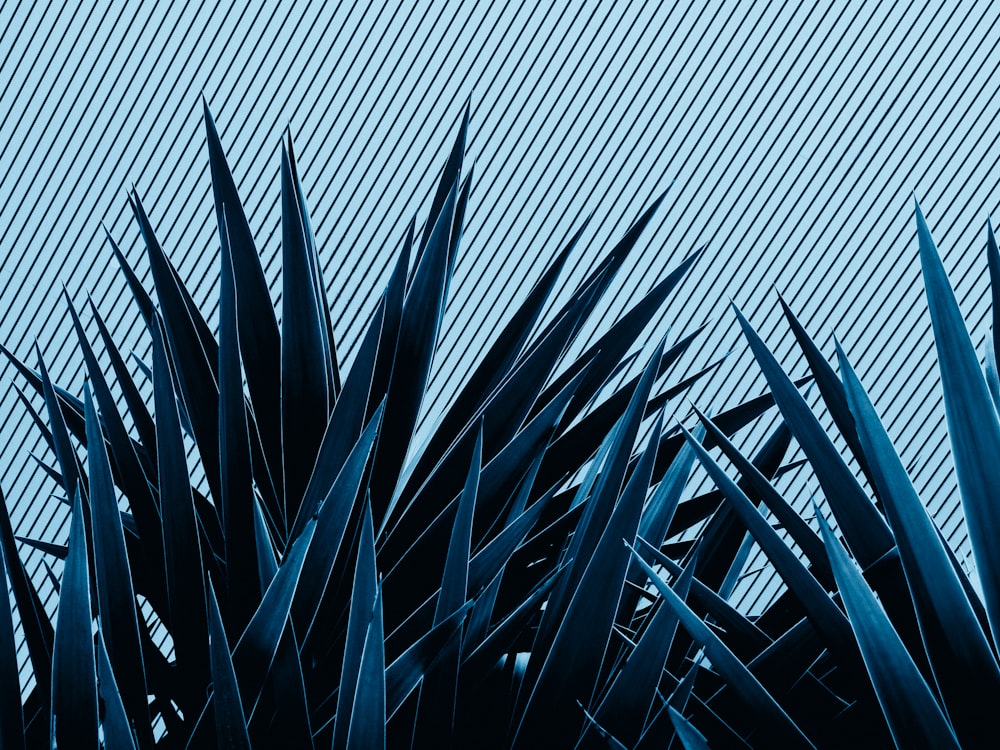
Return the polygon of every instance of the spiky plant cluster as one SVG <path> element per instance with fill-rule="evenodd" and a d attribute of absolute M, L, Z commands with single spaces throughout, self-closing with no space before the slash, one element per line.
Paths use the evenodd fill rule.
<path fill-rule="evenodd" d="M 693 605 L 690 574 L 670 570 L 674 563 L 644 543 L 635 558 L 662 597 L 656 604 L 677 618 L 711 664 L 692 678 L 684 715 L 674 714 L 683 747 L 802 747 L 995 748 L 995 711 L 1000 702 L 1000 670 L 997 647 L 1000 630 L 1000 505 L 996 496 L 1000 481 L 1000 382 L 993 338 L 988 339 L 984 374 L 920 206 L 915 207 L 920 258 L 937 353 L 953 459 L 980 587 L 973 585 L 926 510 L 840 343 L 836 343 L 839 377 L 782 299 L 783 311 L 812 371 L 826 408 L 854 460 L 858 474 L 845 461 L 801 395 L 744 316 L 735 313 L 787 425 L 806 456 L 842 537 L 835 535 L 817 503 L 815 526 L 804 520 L 707 417 L 699 413 L 703 427 L 743 478 L 737 485 L 700 442 L 685 431 L 688 444 L 716 484 L 723 501 L 712 522 L 722 519 L 757 542 L 788 589 L 776 603 L 753 623 L 730 610 L 721 600 L 709 612 L 723 632 L 705 623 Z M 995 324 L 1000 310 L 1000 253 L 988 225 L 987 242 Z M 716 554 L 707 533 L 698 551 Z M 776 529 L 784 529 L 791 541 L 789 547 Z M 662 578 L 665 570 L 675 578 L 669 586 Z M 692 562 L 696 585 L 699 562 Z"/>
<path fill-rule="evenodd" d="M 419 234 L 410 223 L 388 285 L 378 299 L 349 371 L 341 371 L 315 240 L 290 140 L 281 150 L 282 314 L 278 323 L 253 238 L 208 107 L 205 118 L 221 252 L 219 332 L 210 329 L 165 253 L 136 191 L 129 196 L 151 269 L 156 302 L 109 238 L 151 341 L 152 397 L 148 403 L 93 304 L 92 313 L 128 413 L 123 416 L 73 303 L 67 298 L 89 379 L 77 394 L 52 384 L 39 352 L 37 371 L 7 354 L 44 401 L 47 418 L 34 414 L 56 459 L 46 470 L 61 487 L 71 520 L 69 540 L 22 540 L 63 561 L 56 621 L 51 623 L 23 563 L 5 506 L 0 514 L 3 556 L 34 677 L 34 687 L 21 702 L 11 612 L 0 617 L 0 741 L 3 747 L 118 748 L 181 747 L 537 747 L 614 738 L 627 746 L 668 742 L 690 691 L 689 642 L 677 636 L 675 614 L 647 591 L 644 564 L 623 545 L 641 542 L 672 571 L 687 546 L 663 544 L 712 512 L 712 497 L 677 506 L 695 456 L 676 427 L 663 428 L 662 408 L 708 370 L 674 383 L 661 382 L 696 334 L 659 346 L 642 373 L 617 386 L 631 348 L 699 255 L 691 254 L 578 357 L 566 355 L 661 202 L 649 206 L 554 314 L 542 321 L 542 313 L 583 230 L 570 238 L 460 386 L 420 447 L 413 444 L 470 197 L 471 175 L 463 173 L 468 111 Z M 700 618 L 710 611 L 720 625 L 755 648 L 764 638 L 714 593 L 729 569 L 705 554 L 678 581 Z M 717 416 L 716 423 L 730 434 L 772 405 L 767 396 Z M 776 471 L 789 440 L 781 430 L 756 462 L 766 475 Z M 156 646 L 165 631 L 171 648 Z M 189 473 L 188 446 L 197 456 Z"/>
<path fill-rule="evenodd" d="M 1000 627 L 1000 504 L 1000 379 L 993 345 L 982 371 L 925 221 L 917 208 L 918 238 L 958 481 L 980 580 L 976 589 L 935 527 L 839 343 L 839 377 L 782 300 L 781 304 L 827 409 L 851 456 L 846 460 L 748 321 L 735 311 L 771 393 L 709 418 L 696 410 L 697 430 L 664 424 L 663 407 L 711 368 L 674 383 L 660 382 L 698 333 L 659 347 L 639 375 L 618 384 L 636 340 L 698 257 L 691 255 L 577 357 L 567 355 L 659 204 L 652 204 L 549 318 L 541 317 L 583 229 L 569 239 L 418 445 L 414 442 L 470 195 L 471 175 L 463 175 L 467 112 L 421 231 L 408 227 L 393 271 L 346 373 L 340 367 L 316 245 L 290 141 L 282 148 L 282 311 L 280 327 L 248 224 L 208 108 L 205 116 L 221 251 L 219 330 L 211 330 L 166 256 L 136 192 L 130 197 L 155 284 L 156 303 L 110 240 L 151 340 L 152 399 L 147 403 L 95 307 L 91 310 L 128 413 L 128 427 L 72 302 L 67 299 L 89 377 L 80 397 L 52 383 L 39 355 L 37 372 L 7 354 L 44 401 L 47 420 L 24 398 L 57 461 L 46 470 L 61 487 L 71 520 L 69 540 L 20 540 L 64 561 L 54 624 L 24 566 L 4 503 L 0 503 L 0 546 L 34 676 L 34 687 L 22 702 L 12 612 L 0 607 L 0 741 L 3 747 L 406 747 L 762 748 L 993 747 L 1000 682 L 996 643 Z M 773 486 L 793 437 L 807 458 L 838 531 L 833 532 L 817 502 L 815 522 L 800 516 Z M 729 602 L 754 540 L 787 588 L 763 613 L 750 617 Z M 729 438 L 776 402 L 783 420 L 751 460 Z M 682 493 L 697 460 L 718 488 L 690 499 Z M 995 311 L 1000 310 L 1000 253 L 990 229 L 987 242 Z M 735 482 L 711 454 L 717 449 L 742 476 Z"/>

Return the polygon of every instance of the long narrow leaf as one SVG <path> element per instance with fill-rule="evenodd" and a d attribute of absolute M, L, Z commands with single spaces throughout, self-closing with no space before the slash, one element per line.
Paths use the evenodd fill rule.
<path fill-rule="evenodd" d="M 98 710 L 96 664 L 92 628 L 87 536 L 84 524 L 83 503 L 78 489 L 74 498 L 69 543 L 70 550 L 63 572 L 53 650 L 51 711 L 50 730 L 52 747 L 98 748 Z"/>
<path fill-rule="evenodd" d="M 926 682 L 860 573 L 817 509 L 816 513 L 835 577 L 874 687 L 894 740 L 898 748 L 960 748 L 957 740 Z"/>
<path fill-rule="evenodd" d="M 949 434 L 962 503 L 994 639 L 1000 638 L 1000 556 L 996 543 L 1000 536 L 1000 509 L 995 501 L 995 488 L 1000 485 L 1000 463 L 995 459 L 1000 453 L 1000 423 L 984 380 L 977 356 L 935 245 L 920 208 L 916 205 L 917 232 L 926 294 L 933 327 Z"/>

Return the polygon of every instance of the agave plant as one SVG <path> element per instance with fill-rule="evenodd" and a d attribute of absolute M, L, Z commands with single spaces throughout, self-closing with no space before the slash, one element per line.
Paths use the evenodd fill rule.
<path fill-rule="evenodd" d="M 714 670 L 759 653 L 771 640 L 724 601 L 743 535 L 713 494 L 679 502 L 700 445 L 663 422 L 663 408 L 712 367 L 676 381 L 665 379 L 698 332 L 659 346 L 640 374 L 626 377 L 630 350 L 700 254 L 690 255 L 577 357 L 567 354 L 660 204 L 656 199 L 550 317 L 541 315 L 584 228 L 569 238 L 433 424 L 420 445 L 414 441 L 473 184 L 463 165 L 469 116 L 466 112 L 422 227 L 406 226 L 396 262 L 347 371 L 338 356 L 317 247 L 290 137 L 281 152 L 282 306 L 279 325 L 254 240 L 207 104 L 205 120 L 220 244 L 219 327 L 211 330 L 163 249 L 138 192 L 129 195 L 155 286 L 155 302 L 111 236 L 107 237 L 150 337 L 152 396 L 131 372 L 92 301 L 89 307 L 128 414 L 122 414 L 72 300 L 66 297 L 89 378 L 77 392 L 54 385 L 38 352 L 37 371 L 4 350 L 44 403 L 45 417 L 24 397 L 56 460 L 45 470 L 59 486 L 71 520 L 69 539 L 27 539 L 23 543 L 63 562 L 54 624 L 24 566 L 4 503 L 0 503 L 0 544 L 35 683 L 21 701 L 10 611 L 0 617 L 0 731 L 3 747 L 488 747 L 599 744 L 654 746 L 698 736 L 686 718 L 692 703 L 714 712 L 703 690 L 710 671 L 698 666 L 690 639 L 675 633 L 679 621 L 703 638 Z M 719 444 L 774 404 L 767 395 L 716 415 L 704 444 Z M 650 593 L 644 557 L 634 558 L 623 542 L 642 548 L 678 577 L 672 589 L 687 605 Z M 790 435 L 782 425 L 754 461 L 747 491 L 780 468 Z M 695 555 L 682 535 L 714 513 Z M 691 555 L 683 570 L 673 560 Z"/>
<path fill-rule="evenodd" d="M 997 637 L 1000 632 L 1000 563 L 995 544 L 1000 535 L 1000 509 L 994 492 L 1000 481 L 999 383 L 995 340 L 988 338 L 984 374 L 919 204 L 916 217 L 921 265 L 936 344 L 952 454 L 980 586 L 974 586 L 925 509 L 874 408 L 839 342 L 836 346 L 840 378 L 784 302 L 780 303 L 812 372 L 824 403 L 857 466 L 856 475 L 747 319 L 736 309 L 740 324 L 787 425 L 805 453 L 842 537 L 838 538 L 816 503 L 817 528 L 807 522 L 728 440 L 713 420 L 699 413 L 700 422 L 743 478 L 738 486 L 701 443 L 685 430 L 685 438 L 725 499 L 714 520 L 724 517 L 758 543 L 787 588 L 778 601 L 753 622 L 739 620 L 739 626 L 754 635 L 754 641 L 737 641 L 729 622 L 721 635 L 690 608 L 690 576 L 656 549 L 655 540 L 642 540 L 634 550 L 636 560 L 661 596 L 654 605 L 672 612 L 709 660 L 712 669 L 700 669 L 688 688 L 687 710 L 669 704 L 683 747 L 814 747 L 995 748 L 994 714 L 1000 695 Z M 987 251 L 993 294 L 994 336 L 1000 335 L 1000 254 L 991 226 L 987 225 Z M 792 546 L 780 536 L 776 526 L 785 530 Z M 664 571 L 675 578 L 671 585 L 663 580 Z"/>

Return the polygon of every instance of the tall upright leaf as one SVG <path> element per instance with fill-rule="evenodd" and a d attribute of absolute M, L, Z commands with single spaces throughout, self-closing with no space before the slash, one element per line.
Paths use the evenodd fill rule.
<path fill-rule="evenodd" d="M 334 727 L 333 748 L 346 747 L 354 698 L 358 685 L 364 649 L 378 587 L 374 542 L 374 532 L 370 506 L 366 506 L 363 521 L 351 597 L 351 602 L 337 702 L 337 710 Z"/>
<path fill-rule="evenodd" d="M 365 640 L 350 720 L 347 743 L 348 750 L 375 750 L 385 747 L 385 727 L 387 715 L 386 686 L 386 672 L 382 615 L 382 595 L 380 585 L 377 589 L 374 606 Z"/>
<path fill-rule="evenodd" d="M 251 618 L 259 603 L 262 590 L 259 574 L 255 522 L 255 501 L 250 447 L 240 354 L 237 293 L 232 265 L 232 253 L 228 249 L 228 235 L 225 210 L 222 221 L 223 250 L 221 254 L 219 331 L 219 428 L 221 511 L 225 540 L 226 578 L 231 632 L 239 633 Z"/>
<path fill-rule="evenodd" d="M 144 238 L 162 316 L 162 324 L 159 332 L 170 352 L 170 364 L 177 377 L 179 391 L 192 427 L 211 493 L 216 500 L 220 498 L 219 481 L 218 391 L 214 363 L 206 351 L 172 269 L 168 262 L 137 193 L 130 195 L 131 204 Z"/>
<path fill-rule="evenodd" d="M 215 722 L 217 746 L 226 750 L 249 750 L 250 746 L 246 717 L 243 710 L 239 687 L 232 663 L 231 653 L 213 587 L 211 582 L 208 587 L 209 605 L 209 633 L 210 663 L 213 689 L 212 704 Z"/>
<path fill-rule="evenodd" d="M 98 418 L 89 387 L 84 390 L 88 440 L 88 466 L 90 478 L 90 502 L 94 565 L 101 627 L 110 662 L 114 670 L 115 680 L 121 691 L 124 708 L 133 721 L 143 747 L 152 747 L 153 740 L 148 709 L 147 692 L 134 591 L 119 508 L 113 486 L 110 466 Z"/>
<path fill-rule="evenodd" d="M 188 676 L 194 695 L 184 697 L 194 701 L 189 710 L 200 702 L 203 685 L 207 684 L 209 675 L 209 655 L 207 647 L 207 620 L 202 553 L 185 452 L 170 369 L 158 319 L 154 318 L 153 341 L 154 406 L 157 431 L 157 457 L 168 597 L 170 616 L 170 628 L 179 668 Z"/>
<path fill-rule="evenodd" d="M 325 321 L 317 297 L 308 243 L 287 152 L 283 144 L 281 160 L 282 192 L 282 285 L 281 366 L 282 452 L 286 518 L 295 519 L 327 424 L 332 397 L 329 391 L 329 349 L 324 335 Z"/>
<path fill-rule="evenodd" d="M 87 535 L 84 524 L 83 503 L 78 488 L 73 503 L 68 555 L 62 577 L 53 650 L 50 730 L 52 748 L 99 748 L 96 664 L 92 627 Z"/>
<path fill-rule="evenodd" d="M 468 593 L 469 565 L 473 520 L 483 455 L 483 424 L 480 420 L 465 486 L 459 504 L 449 544 L 442 583 L 435 610 L 434 625 L 439 625 L 466 604 Z M 453 739 L 457 693 L 458 674 L 462 647 L 459 640 L 449 642 L 434 668 L 425 678 L 421 691 L 414 735 L 415 743 L 433 741 L 442 746 L 450 745 Z"/>
<path fill-rule="evenodd" d="M 225 225 L 239 299 L 238 322 L 242 358 L 246 367 L 247 383 L 254 412 L 260 431 L 267 463 L 277 488 L 284 487 L 281 477 L 280 350 L 280 336 L 268 286 L 250 228 L 207 101 L 203 100 L 204 114 L 215 207 L 220 233 Z"/>
<path fill-rule="evenodd" d="M 18 646 L 15 639 L 11 610 L 6 599 L 0 599 L 0 683 L 6 687 L 0 694 L 0 746 L 12 748 L 24 748 L 24 724 L 20 694 L 20 681 L 18 675 Z M 7 575 L 5 571 L 0 577 L 0 590 L 6 592 Z M 0 544 L 0 562 L 6 563 L 3 547 Z"/>
<path fill-rule="evenodd" d="M 928 305 L 933 327 L 949 434 L 962 503 L 994 639 L 1000 638 L 1000 553 L 995 542 L 1000 536 L 1000 508 L 995 501 L 995 488 L 1000 485 L 1000 463 L 995 459 L 1000 453 L 1000 422 L 987 388 L 978 359 L 944 268 L 919 205 L 915 204 L 920 256 Z"/>
<path fill-rule="evenodd" d="M 991 709 L 1000 698 L 1000 668 L 936 528 L 928 516 L 862 385 L 839 344 L 837 350 L 848 401 L 858 427 L 860 441 L 865 451 L 897 541 L 897 545 L 920 624 L 924 643 L 945 708 L 963 748 L 984 747 L 992 742 Z"/>
<path fill-rule="evenodd" d="M 413 280 L 404 302 L 392 373 L 387 391 L 384 420 L 386 427 L 376 453 L 372 475 L 371 491 L 376 528 L 380 528 L 385 517 L 412 437 L 429 374 L 440 324 L 441 303 L 447 270 L 447 250 L 456 195 L 453 187 L 429 238 L 426 249 L 414 272 Z"/>

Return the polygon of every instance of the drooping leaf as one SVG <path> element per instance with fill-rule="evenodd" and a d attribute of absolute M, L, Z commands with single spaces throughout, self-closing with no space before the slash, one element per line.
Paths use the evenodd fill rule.
<path fill-rule="evenodd" d="M 990 397 L 977 357 L 936 247 L 919 206 L 915 205 L 917 230 L 925 289 L 933 327 L 949 434 L 965 517 L 994 639 L 1000 638 L 1000 559 L 995 542 L 1000 536 L 1000 510 L 994 500 L 994 488 L 1000 485 L 1000 464 L 995 457 L 1000 454 L 1000 419 Z"/>
<path fill-rule="evenodd" d="M 98 713 L 96 665 L 92 627 L 88 557 L 87 533 L 84 525 L 83 502 L 77 488 L 73 505 L 68 557 L 63 571 L 52 657 L 52 688 L 50 730 L 52 747 L 98 748 Z"/>
<path fill-rule="evenodd" d="M 838 586 L 874 687 L 894 740 L 899 748 L 959 748 L 958 742 L 931 690 L 860 573 L 817 508 L 816 514 Z"/>
<path fill-rule="evenodd" d="M 85 387 L 84 394 L 89 449 L 87 453 L 90 484 L 90 503 L 94 566 L 103 645 L 109 650 L 107 656 L 114 670 L 115 681 L 122 694 L 123 707 L 131 719 L 142 744 L 148 747 L 154 743 L 148 710 L 147 692 L 133 585 L 119 509 L 112 482 L 111 470 L 98 418 L 90 393 L 90 387 Z"/>
<path fill-rule="evenodd" d="M 1000 694 L 1000 668 L 944 546 L 942 539 L 927 514 L 865 391 L 839 344 L 837 350 L 848 402 L 858 427 L 860 443 L 869 459 L 871 470 L 892 527 L 921 628 L 924 643 L 947 714 L 963 747 L 983 747 L 992 735 L 990 716 Z"/>

